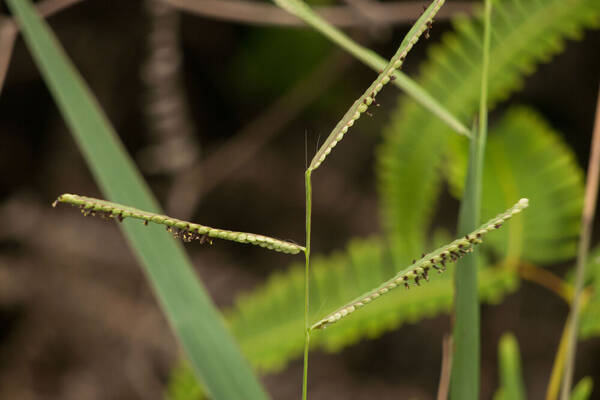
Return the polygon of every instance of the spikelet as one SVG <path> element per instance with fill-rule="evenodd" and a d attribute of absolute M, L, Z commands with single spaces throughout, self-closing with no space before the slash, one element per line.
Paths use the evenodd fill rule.
<path fill-rule="evenodd" d="M 331 324 L 350 314 L 393 289 L 399 286 L 410 288 L 411 282 L 415 285 L 419 285 L 422 280 L 429 281 L 429 271 L 433 269 L 440 273 L 446 270 L 446 264 L 457 261 L 465 255 L 473 251 L 474 246 L 481 243 L 484 236 L 489 232 L 500 228 L 504 222 L 527 207 L 529 203 L 528 199 L 520 199 L 513 207 L 484 224 L 476 230 L 462 238 L 457 239 L 450 243 L 428 254 L 423 254 L 419 260 L 414 260 L 412 265 L 378 287 L 350 302 L 328 315 L 311 326 L 310 330 L 322 329 Z"/>
<path fill-rule="evenodd" d="M 175 237 L 187 242 L 198 240 L 202 243 L 211 243 L 214 238 L 256 245 L 267 249 L 290 254 L 297 254 L 305 249 L 301 246 L 290 242 L 256 234 L 218 229 L 173 218 L 166 216 L 139 210 L 134 208 L 103 200 L 71 194 L 61 194 L 53 204 L 53 208 L 59 203 L 66 203 L 79 207 L 84 215 L 99 216 L 105 219 L 117 219 L 120 223 L 126 218 L 143 220 L 146 226 L 149 222 L 165 225 L 167 230 Z"/>

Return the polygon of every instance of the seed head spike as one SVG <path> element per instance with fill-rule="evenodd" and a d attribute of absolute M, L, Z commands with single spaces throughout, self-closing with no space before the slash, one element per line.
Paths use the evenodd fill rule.
<path fill-rule="evenodd" d="M 359 307 L 364 306 L 392 289 L 401 283 L 409 290 L 410 285 L 409 278 L 414 280 L 414 284 L 420 286 L 421 280 L 428 281 L 428 268 L 434 268 L 440 273 L 446 270 L 446 261 L 456 261 L 468 253 L 472 252 L 475 245 L 481 243 L 481 239 L 489 232 L 502 226 L 502 223 L 521 211 L 528 206 L 528 199 L 520 199 L 513 207 L 484 224 L 475 231 L 448 244 L 426 255 L 425 254 L 417 261 L 413 260 L 410 266 L 379 286 L 345 305 L 312 325 L 310 329 L 321 329 L 333 323 L 355 311 Z"/>
<path fill-rule="evenodd" d="M 114 218 L 121 222 L 127 218 L 142 220 L 145 225 L 151 222 L 165 226 L 165 229 L 177 238 L 187 242 L 198 239 L 202 243 L 212 243 L 212 237 L 216 238 L 255 245 L 283 253 L 296 254 L 305 250 L 302 246 L 290 242 L 255 234 L 225 230 L 188 222 L 166 216 L 148 212 L 104 200 L 71 194 L 63 194 L 56 199 L 55 203 L 65 203 L 79 207 L 84 215 L 96 215 L 106 218 Z"/>

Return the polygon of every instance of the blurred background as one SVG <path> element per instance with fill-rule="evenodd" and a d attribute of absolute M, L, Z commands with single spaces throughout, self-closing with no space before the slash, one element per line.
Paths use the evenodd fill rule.
<path fill-rule="evenodd" d="M 249 8 L 224 6 L 231 1 L 41 1 L 51 27 L 92 90 L 168 215 L 226 229 L 257 232 L 302 243 L 304 239 L 304 196 L 305 142 L 309 159 L 346 110 L 376 76 L 374 72 L 272 4 L 247 1 Z M 144 275 L 115 223 L 84 217 L 70 207 L 51 208 L 52 201 L 63 192 L 102 197 L 20 36 L 12 25 L 7 7 L 1 3 L 0 59 L 9 62 L 0 95 L 0 376 L 0 399 L 159 399 L 181 353 Z M 445 315 L 410 324 L 332 354 L 316 350 L 311 357 L 311 399 L 435 398 L 440 371 L 442 336 L 450 330 L 450 318 Z M 327 254 L 344 248 L 350 239 L 381 233 L 374 169 L 375 149 L 401 93 L 391 85 L 380 94 L 373 118 L 361 122 L 314 177 L 313 253 Z M 586 169 L 598 84 L 600 31 L 588 29 L 580 41 L 567 41 L 565 49 L 525 80 L 524 87 L 498 106 L 525 103 L 539 111 L 574 151 L 581 167 Z M 530 398 L 543 398 L 568 308 L 563 301 L 540 286 L 526 282 L 499 305 L 482 307 L 482 398 L 490 398 L 497 385 L 497 340 L 507 329 L 517 334 L 523 355 L 524 374 Z M 199 276 L 220 308 L 227 309 L 239 294 L 256 288 L 273 272 L 287 269 L 290 257 L 221 241 L 211 245 L 185 244 Z M 402 13 L 374 14 L 369 0 L 319 1 L 310 4 L 339 6 L 331 17 L 357 41 L 390 58 L 426 2 L 392 2 Z M 416 76 L 430 46 L 451 28 L 448 17 L 472 13 L 473 3 L 450 1 L 432 28 L 430 41 L 421 41 L 407 58 L 404 71 Z M 297 358 L 280 372 L 264 375 L 264 382 L 275 399 L 299 397 L 302 361 Z M 600 338 L 580 342 L 576 376 L 590 375 L 600 385 Z M 459 203 L 443 187 L 435 223 L 454 230 Z M 571 264 L 552 265 L 557 274 L 563 274 Z"/>

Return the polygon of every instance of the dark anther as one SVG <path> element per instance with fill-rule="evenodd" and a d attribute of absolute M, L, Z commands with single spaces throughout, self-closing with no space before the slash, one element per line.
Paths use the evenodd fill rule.
<path fill-rule="evenodd" d="M 146 220 L 144 220 L 144 225 L 147 226 L 148 225 L 148 221 Z"/>
<path fill-rule="evenodd" d="M 443 252 L 439 255 L 443 258 L 442 259 L 446 257 L 448 255 L 444 252 Z"/>
<path fill-rule="evenodd" d="M 408 282 L 405 282 L 404 285 L 407 290 L 411 287 L 410 286 Z"/>
<path fill-rule="evenodd" d="M 463 244 L 458 244 L 458 248 L 461 249 L 463 246 Z"/>
<path fill-rule="evenodd" d="M 391 75 L 390 78 L 391 81 L 393 81 L 397 78 L 396 77 L 395 75 Z M 402 61 L 403 59 L 404 58 L 399 59 Z"/>
<path fill-rule="evenodd" d="M 415 284 L 418 286 L 420 286 L 419 280 L 420 282 L 420 277 L 418 276 L 414 278 Z"/>
<path fill-rule="evenodd" d="M 412 264 L 415 264 L 416 262 L 416 261 L 414 258 L 412 261 Z"/>
<path fill-rule="evenodd" d="M 123 213 L 119 213 L 117 216 L 118 221 L 121 222 L 125 219 L 124 218 L 122 214 Z"/>
<path fill-rule="evenodd" d="M 462 255 L 464 255 L 468 253 L 468 252 L 462 249 L 459 250 Z"/>
<path fill-rule="evenodd" d="M 500 223 L 496 224 L 493 226 L 497 229 L 498 229 L 503 225 Z"/>
<path fill-rule="evenodd" d="M 426 280 L 426 281 L 430 281 L 429 280 L 428 272 L 426 271 L 424 271 L 422 275 L 422 278 Z"/>
<path fill-rule="evenodd" d="M 199 238 L 200 244 L 208 243 L 212 245 L 212 238 L 204 234 L 201 234 Z"/>
<path fill-rule="evenodd" d="M 421 258 L 424 258 L 425 256 L 424 252 L 423 254 L 422 252 Z"/>

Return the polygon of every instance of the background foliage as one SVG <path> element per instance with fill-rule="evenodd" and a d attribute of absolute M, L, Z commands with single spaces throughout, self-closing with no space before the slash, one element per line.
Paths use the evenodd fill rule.
<path fill-rule="evenodd" d="M 165 383 L 176 348 L 141 277 L 118 238 L 114 228 L 70 218 L 66 212 L 56 222 L 44 207 L 61 191 L 97 194 L 47 95 L 36 102 L 38 119 L 30 120 L 29 99 L 45 92 L 22 47 L 18 48 L 0 104 L 3 137 L 14 151 L 6 159 L 19 160 L 23 170 L 3 178 L 5 215 L 24 195 L 33 199 L 17 215 L 34 215 L 37 235 L 49 241 L 32 240 L 22 221 L 8 223 L 2 267 L 21 265 L 20 272 L 11 272 L 6 288 L 28 287 L 37 297 L 8 295 L 2 304 L 13 335 L 6 339 L 11 348 L 36 338 L 41 347 L 27 357 L 42 372 L 49 350 L 67 346 L 69 334 L 31 333 L 51 313 L 57 313 L 56 328 L 90 324 L 88 334 L 103 326 L 108 338 L 95 340 L 100 349 L 116 341 L 128 349 L 130 364 L 124 378 L 110 378 L 84 344 L 64 350 L 64 365 L 33 386 L 32 392 L 77 393 L 77 382 L 100 379 L 116 393 L 135 393 L 147 399 L 157 395 L 130 382 Z M 481 277 L 481 297 L 496 305 L 521 285 L 516 266 L 519 260 L 548 266 L 561 275 L 566 269 L 555 264 L 572 258 L 581 205 L 582 173 L 576 159 L 585 160 L 593 103 L 582 105 L 587 86 L 593 87 L 584 71 L 597 71 L 597 59 L 589 55 L 597 40 L 597 32 L 590 33 L 583 44 L 567 43 L 566 52 L 527 81 L 541 61 L 548 61 L 565 47 L 565 39 L 582 38 L 583 29 L 598 25 L 598 8 L 593 1 L 526 1 L 498 1 L 493 23 L 491 104 L 500 106 L 492 116 L 484 188 L 484 218 L 527 195 L 535 206 L 504 230 L 491 236 Z M 464 139 L 450 134 L 422 108 L 401 96 L 394 110 L 395 91 L 388 88 L 373 119 L 356 126 L 361 131 L 332 154 L 328 171 L 315 181 L 315 228 L 318 257 L 312 278 L 314 319 L 406 266 L 411 259 L 443 242 L 454 230 L 456 203 L 448 195 L 459 193 L 465 164 Z M 359 397 L 395 391 L 431 397 L 438 379 L 440 333 L 449 326 L 446 318 L 429 319 L 450 310 L 452 296 L 447 274 L 418 290 L 400 291 L 314 337 L 314 346 L 332 353 L 344 350 L 338 361 L 317 353 L 314 372 L 315 397 L 330 398 L 327 391 L 342 386 Z M 307 53 L 297 60 L 280 56 L 277 49 L 288 48 L 268 30 L 228 25 L 186 16 L 183 21 L 184 68 L 196 124 L 207 154 L 215 150 L 294 81 L 331 51 L 331 45 L 314 33 L 287 32 Z M 297 360 L 302 342 L 302 273 L 285 258 L 222 244 L 217 247 L 188 246 L 200 275 L 225 314 L 234 334 L 251 363 L 263 372 L 284 371 L 267 379 L 267 386 L 277 399 L 295 395 L 298 386 Z M 352 71 L 335 77 L 333 86 L 258 157 L 215 191 L 205 195 L 192 218 L 202 223 L 301 239 L 303 132 L 307 132 L 312 145 L 343 112 L 347 102 L 372 79 L 372 73 L 355 66 Z M 143 32 L 130 16 L 141 11 L 132 4 L 109 10 L 91 1 L 51 20 L 57 32 L 121 134 L 129 151 L 135 154 L 147 141 L 139 114 L 136 57 L 131 57 L 129 32 Z M 480 24 L 462 17 L 452 27 L 436 22 L 431 44 L 422 42 L 407 67 L 426 89 L 470 125 L 478 93 Z M 562 322 L 556 310 L 567 310 L 554 296 L 526 283 L 522 291 L 507 298 L 501 307 L 484 308 L 484 335 L 495 337 L 508 329 L 516 330 L 523 354 L 526 378 L 541 364 L 549 371 L 552 354 L 533 362 L 541 347 L 555 348 Z M 584 337 L 597 336 L 597 289 L 592 296 L 581 323 Z M 484 349 L 484 393 L 495 391 L 495 339 L 491 351 Z M 528 314 L 544 322 L 546 339 L 522 342 Z M 93 278 L 97 308 L 85 309 L 86 293 L 68 289 Z M 196 391 L 183 368 L 172 381 L 172 389 L 188 396 Z M 163 203 L 169 197 L 169 176 L 146 176 Z M 125 298 L 154 318 L 155 332 L 147 332 L 134 308 L 122 307 Z M 124 317 L 94 315 L 116 303 Z M 542 391 L 546 374 L 537 381 L 525 380 L 529 390 Z M 372 382 L 364 393 L 351 382 L 358 376 Z M 566 94 L 579 84 L 584 92 L 569 104 Z M 78 361 L 92 378 L 73 375 Z M 91 244 L 78 239 L 83 228 L 94 239 Z M 72 236 L 53 239 L 57 226 Z M 4 372 L 1 381 L 11 381 L 18 372 Z M 132 325 L 142 341 L 129 339 Z M 83 302 L 65 313 L 63 304 Z M 422 325 L 392 329 L 425 319 Z M 55 267 L 36 268 L 44 259 Z M 61 292 L 61 301 L 43 304 Z M 21 364 L 8 353 L 15 371 Z M 151 366 L 157 370 L 143 372 L 138 365 Z M 108 245 L 118 256 L 107 259 Z M 1 386 L 14 393 L 20 385 Z M 379 141 L 377 152 L 364 151 Z M 52 281 L 47 271 L 64 278 Z M 556 75 L 566 83 L 553 85 Z M 268 66 L 260 77 L 259 64 Z M 546 92 L 552 86 L 553 104 Z M 592 273 L 591 288 L 599 281 Z M 410 368 L 399 366 L 410 358 Z"/>

